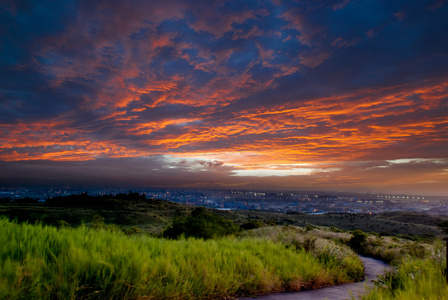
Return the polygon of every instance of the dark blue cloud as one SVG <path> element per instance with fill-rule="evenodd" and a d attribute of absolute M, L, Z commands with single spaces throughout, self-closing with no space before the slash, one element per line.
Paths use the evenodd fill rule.
<path fill-rule="evenodd" d="M 20 120 L 36 121 L 44 118 L 55 117 L 61 114 L 77 109 L 83 101 L 83 96 L 87 95 L 89 96 L 94 95 L 95 91 L 90 85 L 90 83 L 83 80 L 64 81 L 57 87 L 51 87 L 52 83 L 51 79 L 36 70 L 26 68 L 21 70 L 11 69 L 1 69 L 0 74 L 1 87 L 0 90 L 0 107 L 2 112 L 0 115 L 0 122 L 5 123 L 14 123 Z"/>
<path fill-rule="evenodd" d="M 166 105 L 159 106 L 152 108 L 148 108 L 141 112 L 137 113 L 137 114 L 142 121 L 152 121 L 169 120 L 167 119 L 173 120 L 197 116 L 202 116 L 207 107 L 201 106 L 202 107 L 197 107 L 180 104 L 168 104 Z"/>
<path fill-rule="evenodd" d="M 2 113 L 0 113 L 0 122 L 13 123 L 20 119 L 35 120 L 55 116 L 78 107 L 82 91 L 90 94 L 92 91 L 81 87 L 85 83 L 81 82 L 64 83 L 56 88 L 51 87 L 53 77 L 41 71 L 40 66 L 51 66 L 53 62 L 52 58 L 35 55 L 34 51 L 40 47 L 42 42 L 45 38 L 60 35 L 65 31 L 66 25 L 76 16 L 76 7 L 72 1 L 59 1 L 55 3 L 51 1 L 8 1 L 0 8 L 0 31 L 2 38 L 0 44 L 0 105 Z M 71 83 L 82 89 L 74 91 L 70 88 Z"/>
<path fill-rule="evenodd" d="M 44 37 L 57 35 L 63 33 L 66 28 L 66 24 L 76 16 L 76 7 L 73 1 L 31 1 L 6 1 L 0 9 L 0 31 L 2 38 L 2 51 L 0 57 L 0 62 L 5 62 L 10 65 L 30 62 L 30 58 L 28 54 L 32 47 L 40 40 Z"/>
<path fill-rule="evenodd" d="M 298 9 L 297 18 L 301 18 L 312 27 L 321 27 L 322 32 L 311 39 L 311 49 L 316 44 L 316 51 L 328 53 L 328 58 L 313 68 L 302 68 L 303 71 L 277 79 L 278 86 L 274 91 L 262 91 L 262 95 L 254 95 L 241 100 L 241 105 L 245 107 L 264 105 L 274 105 L 295 100 L 318 98 L 327 95 L 336 95 L 364 88 L 392 86 L 413 82 L 417 84 L 423 80 L 442 78 L 448 76 L 448 56 L 445 51 L 448 47 L 447 32 L 448 22 L 445 16 L 448 14 L 448 5 L 444 5 L 435 11 L 427 9 L 427 3 L 417 1 L 400 3 L 390 2 L 352 1 L 341 9 L 334 11 L 332 7 L 322 6 L 314 10 L 303 12 Z M 403 10 L 403 19 L 399 19 L 395 14 Z M 338 42 L 334 43 L 338 38 L 343 38 Z"/>

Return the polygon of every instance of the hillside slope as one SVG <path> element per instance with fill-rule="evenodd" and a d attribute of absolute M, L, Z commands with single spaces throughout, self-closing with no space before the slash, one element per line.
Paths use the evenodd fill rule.
<path fill-rule="evenodd" d="M 45 224 L 54 225 L 60 225 L 62 220 L 72 226 L 76 226 L 82 223 L 89 224 L 98 215 L 104 218 L 105 224 L 115 224 L 122 228 L 136 227 L 144 232 L 152 234 L 158 234 L 176 218 L 188 216 L 194 207 L 187 205 L 162 200 L 148 199 L 136 193 L 111 195 L 93 197 L 86 194 L 55 198 L 43 203 L 21 203 L 9 202 L 0 204 L 0 215 L 4 215 L 22 222 L 26 221 L 32 223 L 39 221 Z M 259 221 L 270 225 L 319 226 L 335 227 L 344 230 L 353 230 L 360 229 L 366 232 L 373 232 L 400 235 L 440 235 L 437 225 L 443 218 L 432 216 L 421 213 L 399 212 L 391 212 L 374 215 L 366 214 L 326 214 L 320 215 L 298 214 L 285 214 L 255 211 L 226 211 L 210 210 L 210 212 L 232 220 L 239 225 L 249 221 Z"/>

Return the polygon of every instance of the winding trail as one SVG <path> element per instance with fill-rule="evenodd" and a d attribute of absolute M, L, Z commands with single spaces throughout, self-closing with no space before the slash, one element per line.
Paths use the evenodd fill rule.
<path fill-rule="evenodd" d="M 365 277 L 363 281 L 355 283 L 352 283 L 312 290 L 303 291 L 291 293 L 281 293 L 262 296 L 251 298 L 242 298 L 242 300 L 255 300 L 253 299 L 262 300 L 308 300 L 325 299 L 334 300 L 357 299 L 361 299 L 362 295 L 366 293 L 366 289 L 370 289 L 374 286 L 372 280 L 376 279 L 376 276 L 384 273 L 385 269 L 389 269 L 390 266 L 381 261 L 371 258 L 360 256 L 365 268 Z"/>

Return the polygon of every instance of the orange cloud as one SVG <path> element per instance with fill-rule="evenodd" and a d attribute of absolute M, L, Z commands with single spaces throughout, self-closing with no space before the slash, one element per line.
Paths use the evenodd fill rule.
<path fill-rule="evenodd" d="M 395 153 L 391 149 L 400 144 L 412 144 L 415 149 L 422 146 L 447 142 L 448 115 L 437 113 L 438 109 L 447 106 L 448 82 L 413 88 L 406 86 L 373 90 L 362 90 L 348 94 L 270 107 L 235 111 L 225 119 L 208 124 L 208 119 L 222 107 L 218 106 L 205 110 L 201 116 L 185 118 L 166 118 L 148 122 L 140 119 L 138 114 L 147 108 L 114 112 L 98 119 L 100 127 L 112 126 L 111 136 L 101 137 L 94 126 L 74 125 L 62 117 L 55 121 L 30 122 L 13 125 L 2 125 L 1 130 L 9 136 L 0 143 L 0 159 L 4 161 L 33 160 L 53 160 L 57 161 L 90 160 L 100 157 L 136 157 L 152 155 L 172 155 L 176 157 L 202 157 L 222 161 L 227 165 L 243 170 L 267 170 L 294 169 L 300 163 L 313 172 L 319 172 L 327 165 L 343 161 L 349 162 L 368 159 L 380 151 L 384 157 L 402 157 L 403 153 Z M 121 138 L 112 136 L 119 129 Z M 135 90 L 136 94 L 147 92 Z"/>

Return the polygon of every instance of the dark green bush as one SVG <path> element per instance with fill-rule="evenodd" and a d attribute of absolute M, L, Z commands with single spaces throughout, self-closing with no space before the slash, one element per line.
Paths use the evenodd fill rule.
<path fill-rule="evenodd" d="M 233 234 L 239 231 L 239 227 L 230 220 L 213 214 L 207 213 L 203 207 L 199 207 L 194 209 L 189 217 L 175 220 L 172 225 L 168 227 L 163 231 L 162 236 L 166 238 L 175 239 L 179 238 L 181 236 L 207 239 L 225 236 Z"/>
<path fill-rule="evenodd" d="M 360 230 L 356 230 L 352 232 L 352 236 L 348 243 L 351 248 L 355 251 L 359 253 L 363 254 L 364 250 L 364 246 L 367 239 L 367 234 Z"/>
<path fill-rule="evenodd" d="M 247 222 L 240 225 L 240 227 L 241 229 L 246 230 L 256 229 L 264 226 L 264 223 L 259 220 L 252 220 Z"/>

